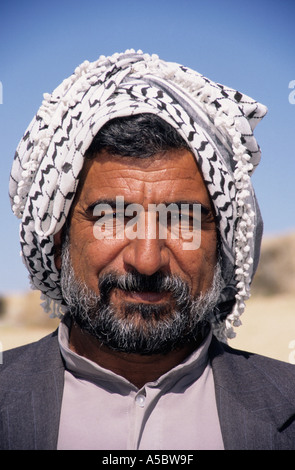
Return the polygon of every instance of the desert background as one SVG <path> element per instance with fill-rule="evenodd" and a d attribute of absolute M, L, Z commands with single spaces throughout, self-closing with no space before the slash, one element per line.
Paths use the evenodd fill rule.
<path fill-rule="evenodd" d="M 243 324 L 235 329 L 236 337 L 228 342 L 234 348 L 243 349 L 295 364 L 295 232 L 275 237 L 265 237 L 263 241 L 260 263 L 252 287 L 252 294 L 246 305 L 246 309 L 241 318 Z M 37 290 L 0 297 L 0 352 L 7 349 L 25 344 L 39 339 L 52 331 L 58 326 L 59 320 L 49 318 L 40 305 L 40 296 Z"/>

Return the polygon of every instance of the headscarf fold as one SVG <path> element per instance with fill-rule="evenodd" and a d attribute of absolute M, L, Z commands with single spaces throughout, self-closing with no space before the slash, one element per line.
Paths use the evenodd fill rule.
<path fill-rule="evenodd" d="M 21 219 L 20 232 L 21 252 L 33 287 L 41 291 L 45 300 L 44 308 L 55 315 L 62 315 L 64 310 L 60 282 L 60 273 L 54 263 L 54 236 L 62 227 L 65 222 L 76 192 L 85 154 L 93 139 L 102 126 L 113 118 L 153 112 L 175 128 L 190 146 L 202 174 L 215 208 L 221 240 L 222 271 L 225 285 L 212 320 L 213 333 L 223 341 L 234 335 L 232 327 L 240 325 L 240 316 L 250 295 L 250 285 L 258 263 L 262 231 L 262 220 L 250 178 L 260 159 L 260 150 L 253 133 L 255 126 L 266 113 L 266 107 L 238 91 L 216 83 L 188 68 L 178 64 L 160 60 L 158 56 L 130 50 L 110 57 L 101 56 L 96 62 L 84 62 L 50 94 L 44 94 L 44 99 L 41 106 L 18 145 L 10 176 L 9 193 L 13 212 Z"/>

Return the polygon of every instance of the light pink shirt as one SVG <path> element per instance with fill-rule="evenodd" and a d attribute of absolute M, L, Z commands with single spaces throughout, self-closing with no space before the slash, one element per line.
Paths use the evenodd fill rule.
<path fill-rule="evenodd" d="M 212 370 L 208 360 L 208 349 L 211 339 L 211 333 L 197 350 L 182 363 L 163 375 L 156 381 L 147 383 L 141 390 L 124 378 L 71 351 L 68 346 L 69 330 L 65 323 L 61 322 L 59 329 L 59 341 L 61 352 L 66 364 L 65 377 L 58 442 L 58 449 L 93 450 L 101 449 L 106 450 L 207 450 L 212 449 L 219 450 L 224 448 L 220 428 L 216 404 Z"/>

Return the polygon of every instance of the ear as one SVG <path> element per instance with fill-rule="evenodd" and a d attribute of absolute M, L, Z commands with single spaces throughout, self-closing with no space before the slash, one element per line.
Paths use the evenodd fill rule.
<path fill-rule="evenodd" d="M 61 269 L 61 265 L 62 259 L 61 260 L 62 244 L 62 228 L 59 232 L 54 235 L 54 252 L 55 250 L 54 259 L 56 268 L 59 270 Z"/>

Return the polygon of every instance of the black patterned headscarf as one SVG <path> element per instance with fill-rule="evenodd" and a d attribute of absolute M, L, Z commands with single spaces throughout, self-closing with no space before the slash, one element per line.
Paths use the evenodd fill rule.
<path fill-rule="evenodd" d="M 266 113 L 266 107 L 237 91 L 214 82 L 187 67 L 163 61 L 156 56 L 131 50 L 108 57 L 101 56 L 97 61 L 90 63 L 86 61 L 82 64 L 50 94 L 45 94 L 41 107 L 29 126 L 17 149 L 12 167 L 9 190 L 13 212 L 21 219 L 20 236 L 23 260 L 28 270 L 32 285 L 43 293 L 45 310 L 50 310 L 53 315 L 62 315 L 63 303 L 60 285 L 60 274 L 54 263 L 54 235 L 63 227 L 75 195 L 86 151 L 97 133 L 104 124 L 114 118 L 143 113 L 154 113 L 174 127 L 190 146 L 200 169 L 215 208 L 221 241 L 222 272 L 225 285 L 212 320 L 213 331 L 218 338 L 223 340 L 234 335 L 232 327 L 240 324 L 239 318 L 245 307 L 245 300 L 250 296 L 250 285 L 258 262 L 262 231 L 262 221 L 250 178 L 260 159 L 259 147 L 253 135 L 254 127 Z"/>

